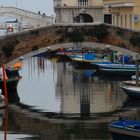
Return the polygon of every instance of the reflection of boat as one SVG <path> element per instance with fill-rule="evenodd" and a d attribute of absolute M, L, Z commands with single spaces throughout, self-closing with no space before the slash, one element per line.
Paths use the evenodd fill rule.
<path fill-rule="evenodd" d="M 133 75 L 134 73 L 135 75 L 135 69 L 127 69 L 119 68 L 121 69 L 115 68 L 117 69 L 113 68 L 108 69 L 110 68 L 99 68 L 98 72 L 105 75 L 109 75 L 120 76 L 129 76 L 129 77 Z"/>
<path fill-rule="evenodd" d="M 128 120 L 118 120 L 120 121 L 115 121 L 109 124 L 109 129 L 112 135 L 113 140 L 139 140 L 140 138 L 140 122 L 136 121 Z"/>
<path fill-rule="evenodd" d="M 134 108 L 134 109 L 138 108 L 139 110 L 140 106 L 140 101 L 138 100 L 136 100 L 129 98 L 123 103 L 122 108 L 128 108 L 126 109 L 130 108 Z"/>
<path fill-rule="evenodd" d="M 125 93 L 131 98 L 140 99 L 140 87 L 134 86 L 123 86 L 122 88 Z"/>

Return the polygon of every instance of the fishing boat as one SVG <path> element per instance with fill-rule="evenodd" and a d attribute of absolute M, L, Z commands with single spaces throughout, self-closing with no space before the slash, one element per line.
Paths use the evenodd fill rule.
<path fill-rule="evenodd" d="M 91 54 L 89 53 L 81 55 L 74 55 L 76 56 L 72 55 L 72 57 L 70 56 L 75 67 L 76 68 L 81 68 L 92 69 L 96 69 L 97 68 L 96 65 L 93 64 L 97 63 L 106 64 L 110 64 L 111 62 L 106 58 L 100 58 L 96 57 L 96 54 L 92 53 Z"/>
<path fill-rule="evenodd" d="M 124 92 L 128 95 L 128 97 L 135 99 L 140 99 L 140 87 L 136 86 L 125 86 L 127 85 L 121 87 Z"/>
<path fill-rule="evenodd" d="M 110 123 L 108 127 L 110 132 L 111 132 L 113 140 L 140 140 L 140 122 L 131 120 L 117 120 L 119 121 L 115 121 L 111 123 Z"/>
<path fill-rule="evenodd" d="M 18 77 L 13 77 L 6 79 L 7 90 L 10 90 L 8 91 L 15 89 L 16 88 L 18 83 L 21 78 L 21 76 L 16 76 Z M 4 89 L 4 80 L 2 79 L 0 79 L 0 87 L 3 91 Z"/>
<path fill-rule="evenodd" d="M 7 77 L 19 76 L 19 71 L 23 66 L 23 62 L 21 61 L 16 62 L 15 64 L 11 65 L 7 68 L 5 69 Z"/>
<path fill-rule="evenodd" d="M 8 68 L 6 69 L 5 69 L 7 77 L 8 77 L 11 78 L 9 77 L 19 76 L 19 72 L 20 68 L 13 69 L 9 68 Z"/>

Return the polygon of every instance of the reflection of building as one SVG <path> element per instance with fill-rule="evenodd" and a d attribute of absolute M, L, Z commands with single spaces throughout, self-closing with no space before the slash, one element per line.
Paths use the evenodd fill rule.
<path fill-rule="evenodd" d="M 105 9 L 104 12 L 104 22 L 111 23 L 113 25 L 130 29 L 135 29 L 139 30 L 140 28 L 140 1 L 138 0 L 103 0 L 104 2 Z"/>
<path fill-rule="evenodd" d="M 75 23 L 84 22 L 94 22 L 94 23 L 98 22 L 102 23 L 103 21 L 103 4 L 102 0 L 76 0 L 78 1 L 72 0 L 54 0 L 54 8 L 56 15 L 56 23 L 70 23 L 77 22 Z"/>
<path fill-rule="evenodd" d="M 121 90 L 120 86 L 121 82 L 114 81 L 114 82 L 103 80 L 101 80 L 97 77 L 85 77 L 83 71 L 79 70 L 74 70 L 71 68 L 69 68 L 68 64 L 61 64 L 57 65 L 57 84 L 56 89 L 57 97 L 60 96 L 61 102 L 61 113 L 68 114 L 77 114 L 83 116 L 87 115 L 88 117 L 90 114 L 97 113 L 105 113 L 113 111 L 117 109 L 122 106 L 123 100 L 124 102 L 125 97 Z"/>

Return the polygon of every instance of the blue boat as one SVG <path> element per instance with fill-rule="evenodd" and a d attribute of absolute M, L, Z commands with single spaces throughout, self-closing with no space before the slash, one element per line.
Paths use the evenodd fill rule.
<path fill-rule="evenodd" d="M 140 122 L 131 120 L 117 120 L 119 121 L 115 121 L 111 123 L 110 123 L 108 127 L 110 132 L 111 132 L 113 140 L 140 140 Z"/>
<path fill-rule="evenodd" d="M 100 58 L 95 55 L 97 54 L 91 53 L 92 54 L 88 53 L 87 54 L 77 55 L 74 56 L 73 54 L 72 57 L 70 56 L 75 67 L 76 68 L 81 68 L 92 69 L 96 69 L 97 68 L 95 64 L 94 66 L 95 63 L 106 64 L 110 64 L 111 62 L 106 58 Z"/>
<path fill-rule="evenodd" d="M 136 86 L 123 86 L 121 87 L 126 94 L 131 98 L 136 99 L 140 99 L 140 87 Z"/>

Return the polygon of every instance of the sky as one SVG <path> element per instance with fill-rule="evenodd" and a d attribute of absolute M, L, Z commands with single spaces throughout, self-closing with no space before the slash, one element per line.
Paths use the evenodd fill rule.
<path fill-rule="evenodd" d="M 41 13 L 45 13 L 46 15 L 50 15 L 54 14 L 53 9 L 53 0 L 0 0 L 0 5 L 7 6 L 12 6 L 26 10 L 27 10 L 38 13 L 38 11 L 41 11 Z"/>

